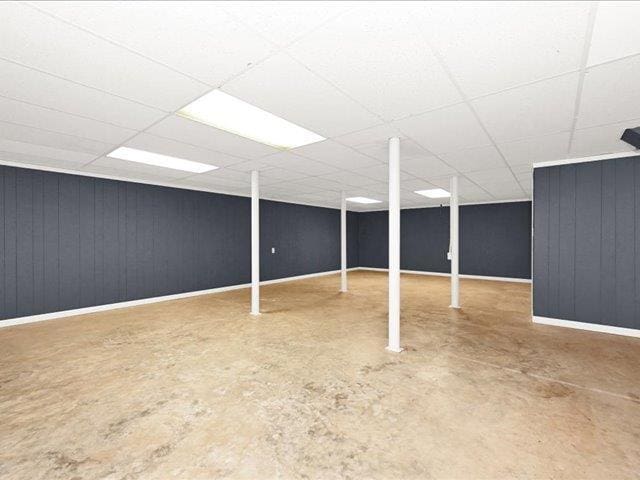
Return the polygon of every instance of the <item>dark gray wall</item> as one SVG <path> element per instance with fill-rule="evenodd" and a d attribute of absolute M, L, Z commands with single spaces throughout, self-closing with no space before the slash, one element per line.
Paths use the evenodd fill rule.
<path fill-rule="evenodd" d="M 534 262 L 533 293 L 534 315 L 583 322 L 640 329 L 640 191 L 640 156 L 634 157 L 534 169 Z"/>
<path fill-rule="evenodd" d="M 460 272 L 465 274 L 519 278 L 531 278 L 531 201 L 460 206 Z M 449 207 L 406 209 L 401 211 L 401 269 L 437 272 L 450 272 L 450 262 L 445 258 L 449 245 Z M 359 244 L 360 266 L 382 268 L 388 268 L 388 211 L 361 213 L 359 219 Z"/>
<path fill-rule="evenodd" d="M 261 237 L 261 280 L 267 280 L 340 269 L 340 221 L 339 210 L 263 200 L 260 205 L 261 211 L 260 219 Z M 348 243 L 347 258 L 349 267 L 358 266 L 358 258 L 357 213 L 348 211 L 347 220 L 347 235 Z M 275 254 L 270 253 L 275 246 Z"/>
<path fill-rule="evenodd" d="M 31 315 L 245 283 L 250 281 L 250 202 L 247 198 L 78 176 L 0 166 L 0 319 Z M 266 201 L 261 201 L 262 278 L 267 279 L 339 269 L 339 210 Z M 349 214 L 351 238 L 349 245 L 350 265 L 357 265 L 357 214 Z M 276 247 L 276 255 L 270 255 L 271 245 Z"/>

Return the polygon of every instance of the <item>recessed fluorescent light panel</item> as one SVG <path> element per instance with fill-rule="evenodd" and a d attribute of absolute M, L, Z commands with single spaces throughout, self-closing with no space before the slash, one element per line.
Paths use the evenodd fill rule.
<path fill-rule="evenodd" d="M 202 173 L 219 168 L 216 166 L 210 165 L 179 158 L 127 147 L 119 147 L 106 156 L 109 157 L 144 164 L 166 168 L 185 171 L 195 173 Z"/>
<path fill-rule="evenodd" d="M 177 112 L 179 115 L 249 139 L 281 149 L 290 149 L 325 140 L 326 138 L 272 114 L 219 90 L 213 90 L 198 99 Z"/>
<path fill-rule="evenodd" d="M 381 201 L 365 197 L 350 197 L 345 199 L 348 200 L 346 201 L 357 203 L 366 204 L 370 204 L 381 203 Z"/>
<path fill-rule="evenodd" d="M 436 188 L 438 189 L 419 190 L 414 192 L 414 193 L 430 198 L 446 198 L 450 197 L 450 193 L 447 191 L 442 189 Z"/>

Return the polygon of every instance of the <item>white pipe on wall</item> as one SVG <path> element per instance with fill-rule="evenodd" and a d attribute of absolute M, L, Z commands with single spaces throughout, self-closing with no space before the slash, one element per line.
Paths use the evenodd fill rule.
<path fill-rule="evenodd" d="M 341 202 L 341 287 L 340 292 L 347 292 L 348 288 L 347 279 L 347 219 L 346 200 L 345 193 L 342 191 Z"/>
<path fill-rule="evenodd" d="M 389 138 L 389 262 L 388 309 L 388 343 L 387 350 L 398 353 L 402 350 L 400 346 L 400 160 L 399 137 Z"/>
<path fill-rule="evenodd" d="M 451 266 L 451 308 L 460 308 L 459 299 L 459 210 L 458 187 L 458 177 L 454 176 L 450 182 L 450 244 Z"/>
<path fill-rule="evenodd" d="M 260 225 L 259 214 L 259 171 L 252 171 L 251 174 L 251 315 L 260 315 L 260 250 L 259 241 L 260 237 L 259 230 Z"/>

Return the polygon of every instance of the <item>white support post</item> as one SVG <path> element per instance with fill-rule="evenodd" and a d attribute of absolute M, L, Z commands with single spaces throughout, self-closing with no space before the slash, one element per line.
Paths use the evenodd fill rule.
<path fill-rule="evenodd" d="M 459 213 L 458 190 L 458 179 L 455 175 L 450 182 L 450 245 L 451 267 L 451 308 L 460 308 L 459 297 Z"/>
<path fill-rule="evenodd" d="M 259 230 L 260 225 L 259 216 L 259 171 L 252 171 L 251 174 L 251 315 L 260 315 L 260 258 L 259 241 L 260 237 Z"/>
<path fill-rule="evenodd" d="M 389 138 L 389 250 L 388 293 L 389 297 L 388 302 L 388 343 L 387 350 L 398 353 L 402 351 L 400 344 L 400 160 L 399 137 Z"/>
<path fill-rule="evenodd" d="M 347 292 L 348 288 L 347 283 L 347 220 L 346 199 L 345 194 L 346 193 L 342 192 L 341 201 L 341 287 L 340 292 Z"/>

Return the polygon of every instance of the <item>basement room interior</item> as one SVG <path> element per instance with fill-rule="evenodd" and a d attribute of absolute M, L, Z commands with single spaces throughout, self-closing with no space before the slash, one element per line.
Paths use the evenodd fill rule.
<path fill-rule="evenodd" d="M 640 475 L 640 28 L 640 2 L 215 1 L 0 1 L 0 478 L 10 480 L 398 479 L 637 479 Z"/>

